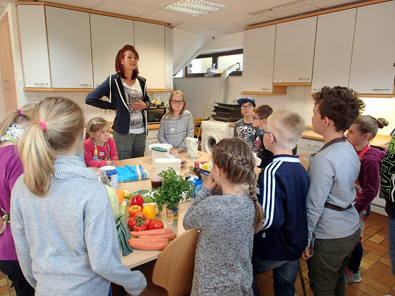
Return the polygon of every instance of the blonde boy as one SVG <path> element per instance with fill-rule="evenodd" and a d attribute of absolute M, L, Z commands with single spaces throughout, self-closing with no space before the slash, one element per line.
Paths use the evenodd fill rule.
<path fill-rule="evenodd" d="M 295 294 L 295 282 L 299 267 L 299 260 L 308 241 L 306 209 L 306 201 L 309 185 L 309 179 L 306 171 L 301 164 L 298 156 L 293 156 L 292 151 L 301 137 L 305 127 L 305 123 L 302 117 L 293 111 L 281 110 L 274 113 L 268 117 L 266 130 L 263 131 L 264 135 L 263 139 L 265 147 L 274 154 L 271 162 L 261 170 L 258 180 L 257 197 L 263 208 L 266 215 L 260 232 L 256 234 L 254 240 L 253 260 L 254 275 L 273 269 L 273 281 L 274 291 L 276 295 L 290 296 Z M 254 279 L 254 295 L 260 295 Z"/>

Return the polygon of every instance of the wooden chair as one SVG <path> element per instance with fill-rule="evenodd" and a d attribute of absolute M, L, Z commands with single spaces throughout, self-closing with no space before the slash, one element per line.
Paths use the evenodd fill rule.
<path fill-rule="evenodd" d="M 169 296 L 185 296 L 190 294 L 192 287 L 192 283 L 194 270 L 195 252 L 198 235 L 198 229 L 192 229 L 185 232 L 179 236 L 166 247 L 158 257 L 153 270 L 152 279 L 153 283 L 167 290 Z"/>
<path fill-rule="evenodd" d="M 303 167 L 307 170 L 309 165 L 309 162 L 310 154 L 306 153 L 300 153 L 302 154 L 297 154 L 299 157 L 301 163 Z"/>

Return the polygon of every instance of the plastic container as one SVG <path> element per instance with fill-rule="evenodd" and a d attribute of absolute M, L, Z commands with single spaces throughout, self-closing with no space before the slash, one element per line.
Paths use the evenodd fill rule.
<path fill-rule="evenodd" d="M 154 165 L 156 172 L 157 175 L 161 172 L 165 170 L 168 170 L 170 167 L 174 169 L 177 174 L 180 174 L 181 170 L 181 161 L 183 161 L 179 158 L 159 158 L 154 160 Z"/>
<path fill-rule="evenodd" d="M 107 177 L 109 178 L 112 185 L 116 188 L 118 188 L 118 173 L 115 169 L 113 170 L 106 170 Z"/>
<path fill-rule="evenodd" d="M 155 166 L 155 160 L 159 158 L 167 158 L 170 154 L 170 148 L 172 148 L 172 145 L 170 144 L 165 144 L 155 143 L 148 146 L 152 153 L 152 158 L 153 166 Z M 166 150 L 166 152 L 162 152 L 153 150 L 154 147 L 162 148 Z"/>

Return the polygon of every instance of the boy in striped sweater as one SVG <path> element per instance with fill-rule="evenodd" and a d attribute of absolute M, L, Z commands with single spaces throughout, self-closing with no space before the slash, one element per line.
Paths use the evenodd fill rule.
<path fill-rule="evenodd" d="M 306 206 L 306 199 L 309 187 L 309 178 L 298 157 L 292 155 L 292 150 L 300 139 L 305 127 L 305 123 L 302 117 L 293 111 L 281 110 L 270 115 L 267 120 L 267 128 L 261 131 L 264 135 L 263 140 L 264 146 L 274 154 L 272 161 L 262 169 L 258 179 L 257 196 L 265 213 L 265 217 L 261 231 L 254 236 L 253 263 L 254 275 L 273 269 L 273 283 L 275 295 L 295 295 L 295 290 L 294 286 L 299 268 L 299 260 L 308 242 Z M 254 295 L 259 295 L 255 279 L 253 280 Z"/>

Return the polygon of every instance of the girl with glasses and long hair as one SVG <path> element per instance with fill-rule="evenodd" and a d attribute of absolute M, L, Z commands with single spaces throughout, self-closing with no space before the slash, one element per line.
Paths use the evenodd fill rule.
<path fill-rule="evenodd" d="M 185 110 L 186 104 L 185 97 L 182 91 L 177 90 L 170 93 L 169 104 L 169 111 L 163 116 L 161 121 L 159 130 L 158 139 L 160 143 L 166 143 L 172 145 L 171 151 L 175 151 L 180 152 L 186 150 L 186 137 L 194 137 L 194 128 L 193 117 L 190 111 Z"/>

